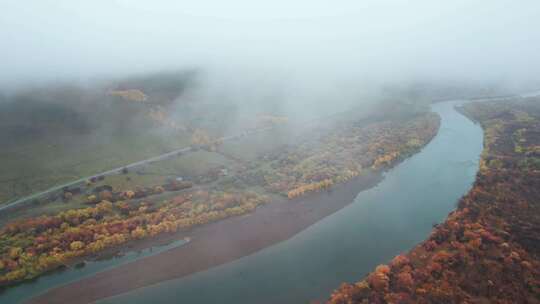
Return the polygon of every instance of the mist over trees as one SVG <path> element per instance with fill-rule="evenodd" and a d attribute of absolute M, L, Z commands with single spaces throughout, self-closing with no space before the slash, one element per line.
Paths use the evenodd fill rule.
<path fill-rule="evenodd" d="M 518 4 L 508 1 L 485 2 L 460 0 L 449 3 L 435 3 L 428 1 L 341 1 L 337 3 L 326 1 L 273 1 L 269 3 L 254 3 L 243 0 L 235 0 L 222 3 L 207 0 L 178 2 L 165 0 L 150 3 L 142 1 L 101 0 L 84 3 L 62 0 L 25 2 L 6 0 L 0 6 L 0 31 L 4 46 L 0 51 L 0 88 L 7 90 L 31 84 L 56 83 L 66 81 L 88 84 L 100 79 L 160 71 L 196 68 L 211 72 L 217 78 L 213 83 L 234 81 L 253 93 L 260 92 L 268 84 L 279 84 L 282 94 L 300 99 L 319 95 L 352 94 L 388 84 L 440 83 L 456 82 L 463 86 L 481 86 L 492 85 L 510 87 L 540 84 L 536 71 L 540 66 L 538 21 L 533 17 L 540 8 L 536 1 L 522 1 Z"/>

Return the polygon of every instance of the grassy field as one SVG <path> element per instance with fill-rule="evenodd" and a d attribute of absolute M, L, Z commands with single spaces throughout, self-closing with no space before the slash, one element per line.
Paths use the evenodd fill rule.
<path fill-rule="evenodd" d="M 102 137 L 95 136 L 91 137 L 70 137 L 66 136 L 39 140 L 14 147 L 6 147 L 0 151 L 0 158 L 4 160 L 0 174 L 0 202 L 4 203 L 16 198 L 47 189 L 53 186 L 95 174 L 113 168 L 121 166 L 189 145 L 190 139 L 189 135 L 166 138 L 147 133 L 119 138 L 112 138 L 102 141 Z"/>

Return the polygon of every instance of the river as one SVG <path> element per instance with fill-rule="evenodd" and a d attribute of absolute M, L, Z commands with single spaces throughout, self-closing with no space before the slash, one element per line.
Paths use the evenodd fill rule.
<path fill-rule="evenodd" d="M 100 303 L 199 303 L 307 303 L 312 300 L 325 299 L 342 282 L 357 281 L 379 264 L 387 262 L 395 255 L 408 250 L 428 236 L 434 223 L 442 222 L 450 211 L 454 209 L 459 198 L 468 191 L 474 181 L 482 148 L 482 129 L 454 110 L 453 106 L 461 102 L 456 101 L 435 104 L 431 108 L 442 117 L 440 132 L 421 152 L 408 159 L 386 174 L 384 179 L 378 186 L 359 193 L 353 203 L 320 221 L 286 241 L 282 242 L 230 263 L 182 278 L 168 281 L 103 300 Z"/>
<path fill-rule="evenodd" d="M 435 223 L 443 221 L 448 213 L 456 207 L 457 200 L 468 191 L 474 180 L 482 147 L 482 129 L 454 110 L 457 101 L 434 104 L 431 108 L 441 116 L 441 127 L 437 135 L 424 149 L 385 174 L 385 179 L 375 187 L 359 193 L 353 203 L 313 225 L 284 242 L 278 243 L 254 254 L 220 266 L 182 278 L 164 282 L 100 301 L 100 303 L 192 303 L 306 303 L 311 300 L 324 299 L 341 283 L 359 280 L 377 265 L 386 262 L 398 253 L 406 251 L 426 238 Z M 127 255 L 123 258 L 89 264 L 83 268 L 69 270 L 42 277 L 35 281 L 9 289 L 0 295 L 0 303 L 18 303 L 48 289 L 145 256 L 156 254 L 178 244 L 172 244 L 153 251 Z"/>

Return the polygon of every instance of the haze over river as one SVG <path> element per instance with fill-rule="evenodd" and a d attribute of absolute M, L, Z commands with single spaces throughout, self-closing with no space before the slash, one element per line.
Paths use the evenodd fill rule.
<path fill-rule="evenodd" d="M 384 180 L 375 187 L 359 193 L 353 203 L 320 221 L 286 241 L 282 242 L 230 263 L 182 278 L 157 284 L 104 300 L 99 303 L 177 303 L 181 301 L 187 303 L 306 303 L 311 300 L 325 298 L 343 282 L 357 281 L 379 264 L 387 262 L 396 255 L 410 249 L 429 235 L 433 224 L 442 222 L 450 211 L 454 210 L 458 199 L 468 191 L 474 181 L 482 148 L 482 129 L 453 109 L 460 101 L 433 104 L 432 109 L 442 117 L 440 132 L 424 149 L 385 174 Z"/>
<path fill-rule="evenodd" d="M 409 249 L 426 238 L 430 232 L 433 224 L 443 221 L 448 213 L 455 209 L 457 200 L 469 190 L 474 181 L 482 146 L 482 129 L 453 109 L 461 101 L 454 101 L 435 104 L 431 108 L 441 116 L 441 126 L 437 135 L 424 149 L 385 174 L 385 179 L 375 187 L 359 193 L 353 203 L 302 231 L 286 241 L 276 244 L 256 253 L 217 267 L 178 279 L 163 282 L 103 300 L 99 303 L 176 303 L 180 300 L 186 303 L 306 303 L 311 300 L 326 298 L 340 283 L 357 281 L 379 264 L 387 262 L 394 256 Z M 127 255 L 123 258 L 96 262 L 84 268 L 66 270 L 9 289 L 0 295 L 0 303 L 17 303 L 28 299 L 46 290 L 142 257 L 155 254 L 179 245 L 175 243 L 153 251 Z M 190 261 L 177 261 L 183 264 Z"/>

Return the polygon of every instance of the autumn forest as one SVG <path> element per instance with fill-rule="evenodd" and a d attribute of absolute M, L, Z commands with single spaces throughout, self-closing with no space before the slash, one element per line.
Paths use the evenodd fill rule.
<path fill-rule="evenodd" d="M 538 160 L 540 149 L 540 107 L 537 98 L 516 98 L 512 100 L 476 102 L 467 103 L 457 110 L 480 124 L 484 131 L 484 147 L 476 180 L 472 188 L 459 202 L 456 210 L 451 212 L 444 223 L 436 225 L 427 239 L 410 251 L 397 256 L 387 264 L 378 266 L 360 282 L 344 284 L 331 295 L 329 303 L 537 303 L 540 298 L 540 216 L 540 168 Z"/>

